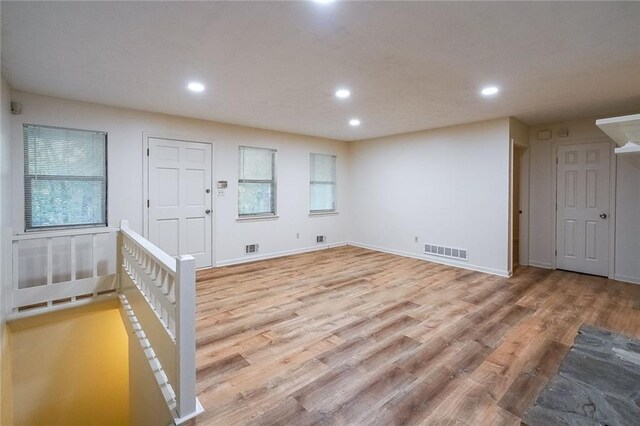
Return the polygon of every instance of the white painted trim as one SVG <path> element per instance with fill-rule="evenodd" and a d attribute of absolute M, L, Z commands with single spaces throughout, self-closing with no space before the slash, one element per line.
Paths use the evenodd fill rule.
<path fill-rule="evenodd" d="M 640 285 L 640 278 L 617 274 L 615 274 L 612 279 L 618 281 Z"/>
<path fill-rule="evenodd" d="M 118 228 L 106 227 L 85 227 L 77 229 L 57 230 L 42 231 L 23 233 L 19 233 L 10 237 L 11 241 L 18 241 L 38 239 L 56 238 L 60 238 L 73 236 L 105 234 L 118 232 Z"/>
<path fill-rule="evenodd" d="M 459 268 L 481 272 L 504 277 L 510 277 L 511 275 L 508 271 L 504 271 L 491 268 L 487 268 L 472 264 L 446 260 L 442 258 L 406 252 L 355 242 L 339 242 L 341 243 L 326 244 L 316 247 L 310 247 L 273 253 L 262 255 L 250 256 L 222 261 L 217 262 L 216 267 L 230 266 L 245 263 L 270 259 L 286 256 L 305 253 L 343 246 L 347 245 L 401 256 L 408 257 Z"/>
<path fill-rule="evenodd" d="M 562 146 L 579 145 L 591 143 L 600 143 L 605 142 L 609 144 L 611 149 L 610 162 L 610 169 L 609 216 L 610 223 L 609 232 L 609 255 L 608 278 L 613 279 L 615 268 L 615 242 L 616 220 L 616 188 L 617 166 L 617 159 L 614 153 L 614 149 L 615 143 L 606 137 L 597 137 L 595 138 L 574 139 L 565 141 L 553 141 L 551 153 L 551 165 L 552 175 L 551 184 L 552 188 L 551 219 L 552 240 L 554 253 L 551 253 L 551 269 L 556 269 L 556 259 L 555 250 L 557 250 L 557 212 L 556 208 L 557 198 L 557 163 L 556 163 L 558 147 Z"/>
<path fill-rule="evenodd" d="M 216 263 L 216 267 L 220 267 L 252 262 L 257 261 L 264 260 L 286 256 L 305 253 L 343 246 L 352 245 L 351 243 L 345 242 L 337 242 L 339 243 L 324 244 L 317 246 L 308 247 L 299 249 L 290 250 L 260 255 L 249 255 L 245 257 L 220 261 Z"/>
<path fill-rule="evenodd" d="M 348 245 L 372 250 L 401 256 L 408 257 L 431 262 L 454 267 L 486 273 L 503 277 L 509 277 L 510 275 L 508 271 L 484 267 L 472 264 L 459 262 L 438 257 L 401 251 L 400 250 L 388 249 L 363 243 L 351 242 Z"/>
<path fill-rule="evenodd" d="M 332 212 L 325 212 L 309 213 L 308 216 L 312 218 L 315 217 L 319 217 L 330 216 L 339 215 L 339 213 L 338 211 L 334 211 Z"/>
<path fill-rule="evenodd" d="M 174 418 L 174 422 L 175 426 L 179 426 L 185 423 L 201 414 L 205 411 L 198 398 L 196 397 L 195 401 L 196 405 L 196 407 L 195 411 L 185 416 L 177 418 Z"/>
<path fill-rule="evenodd" d="M 13 309 L 21 308 L 42 303 L 48 303 L 50 307 L 58 305 L 64 305 L 75 302 L 76 297 L 91 294 L 95 297 L 101 292 L 110 291 L 118 291 L 117 273 L 107 275 L 97 276 L 56 283 L 19 289 L 13 292 Z M 51 302 L 66 299 L 72 300 L 55 304 Z"/>
<path fill-rule="evenodd" d="M 552 264 L 548 262 L 543 262 L 529 259 L 529 266 L 541 268 L 546 269 L 555 269 L 552 265 Z"/>
<path fill-rule="evenodd" d="M 530 264 L 529 256 L 530 256 L 529 248 L 530 234 L 530 212 L 531 208 L 530 189 L 531 182 L 530 173 L 531 152 L 529 148 L 527 147 L 524 152 L 522 158 L 526 160 L 521 163 L 520 190 L 520 200 L 525 202 L 519 208 L 524 212 L 520 216 L 519 228 L 520 226 L 519 243 L 520 248 L 519 257 L 519 265 L 526 266 Z M 524 181 L 521 177 L 525 177 Z"/>
<path fill-rule="evenodd" d="M 75 301 L 57 304 L 50 307 L 35 308 L 15 313 L 8 313 L 5 318 L 7 322 L 19 319 L 22 319 L 64 310 L 71 309 L 97 303 L 101 303 L 110 300 L 119 298 L 120 292 L 115 292 L 99 295 L 89 298 L 85 298 Z"/>
<path fill-rule="evenodd" d="M 520 215 L 519 213 L 519 233 L 518 237 L 519 243 L 519 265 L 526 266 L 529 264 L 529 220 L 530 200 L 529 196 L 530 192 L 530 151 L 529 146 L 519 142 L 512 138 L 510 140 L 509 202 L 508 263 L 511 276 L 514 267 L 513 256 L 513 242 L 514 238 L 513 231 L 514 217 L 513 208 L 515 200 L 513 199 L 514 187 L 514 180 L 518 178 L 520 189 L 519 209 L 524 212 Z M 514 171 L 515 153 L 516 147 L 523 150 L 519 167 L 520 174 L 514 177 Z M 527 200 L 523 206 L 520 202 L 523 198 Z M 522 175 L 526 177 L 525 181 L 526 185 L 523 185 Z M 521 160 L 526 158 L 526 162 Z"/>
<path fill-rule="evenodd" d="M 140 344 L 139 350 L 141 350 L 148 363 L 150 369 L 154 377 L 167 406 L 170 415 L 175 419 L 178 417 L 176 410 L 175 399 L 175 392 L 157 355 L 136 315 L 125 294 L 120 294 L 119 299 L 121 304 L 120 309 L 121 315 L 127 334 L 133 335 Z M 133 348 L 129 350 L 136 350 Z"/>
<path fill-rule="evenodd" d="M 514 202 L 513 198 L 514 182 L 514 164 L 515 142 L 514 138 L 511 138 L 509 142 L 509 163 L 508 196 L 508 209 L 507 218 L 508 226 L 507 239 L 508 237 L 507 245 L 508 249 L 507 266 L 509 270 L 509 277 L 512 273 L 513 269 L 513 225 L 514 221 L 513 216 L 513 206 Z"/>
<path fill-rule="evenodd" d="M 239 223 L 250 222 L 255 222 L 266 221 L 275 220 L 279 219 L 280 215 L 253 215 L 251 216 L 237 217 L 235 221 Z"/>
<path fill-rule="evenodd" d="M 170 140 L 186 142 L 202 143 L 211 145 L 211 181 L 210 185 L 212 193 L 211 208 L 213 212 L 212 216 L 211 233 L 211 265 L 215 267 L 216 247 L 215 240 L 216 230 L 216 216 L 217 208 L 216 204 L 217 200 L 214 194 L 216 178 L 215 155 L 215 140 L 202 140 L 194 137 L 151 132 L 143 132 L 142 155 L 143 162 L 142 167 L 143 196 L 142 203 L 142 214 L 143 222 L 142 236 L 148 240 L 149 236 L 149 210 L 145 201 L 149 199 L 149 184 L 148 180 L 149 166 L 149 158 L 147 155 L 147 149 L 149 149 L 149 138 Z"/>
<path fill-rule="evenodd" d="M 195 259 L 190 255 L 176 257 L 176 280 L 175 284 L 176 312 L 175 318 L 176 338 L 176 361 L 177 381 L 175 385 L 177 412 L 180 417 L 189 417 L 197 415 L 198 409 L 196 390 L 196 293 Z"/>

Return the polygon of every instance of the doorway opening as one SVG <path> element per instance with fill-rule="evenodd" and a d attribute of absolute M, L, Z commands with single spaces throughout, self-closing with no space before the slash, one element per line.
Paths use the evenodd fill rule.
<path fill-rule="evenodd" d="M 523 212 L 522 193 L 522 174 L 523 172 L 522 161 L 526 151 L 526 148 L 514 144 L 513 159 L 513 169 L 512 210 L 512 253 L 513 267 L 521 264 L 521 241 L 520 237 L 521 233 L 521 224 Z"/>

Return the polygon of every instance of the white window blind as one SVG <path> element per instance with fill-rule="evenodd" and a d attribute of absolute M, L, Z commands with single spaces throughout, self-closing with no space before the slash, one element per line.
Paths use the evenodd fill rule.
<path fill-rule="evenodd" d="M 245 147 L 239 147 L 239 183 L 238 213 L 240 217 L 264 215 L 276 215 L 276 209 L 275 155 L 276 151 L 272 149 Z"/>
<path fill-rule="evenodd" d="M 328 212 L 332 212 L 336 211 L 336 156 L 330 155 L 312 153 L 310 156 L 310 212 L 315 213 Z"/>
<path fill-rule="evenodd" d="M 25 229 L 30 230 L 82 226 L 107 226 L 107 134 L 102 132 L 58 128 L 33 125 L 23 125 L 24 145 Z"/>

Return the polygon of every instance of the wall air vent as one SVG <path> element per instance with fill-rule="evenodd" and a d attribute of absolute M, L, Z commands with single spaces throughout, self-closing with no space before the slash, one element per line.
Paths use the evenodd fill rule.
<path fill-rule="evenodd" d="M 432 255 L 460 260 L 468 261 L 468 251 L 465 249 L 456 248 L 441 246 L 430 244 L 425 244 L 425 248 L 424 250 L 425 254 Z"/>
<path fill-rule="evenodd" d="M 259 246 L 260 245 L 256 244 L 245 245 L 245 254 L 253 254 L 258 253 Z"/>
<path fill-rule="evenodd" d="M 322 235 L 320 235 L 316 237 L 316 242 L 319 243 L 325 243 L 326 241 L 326 236 Z"/>

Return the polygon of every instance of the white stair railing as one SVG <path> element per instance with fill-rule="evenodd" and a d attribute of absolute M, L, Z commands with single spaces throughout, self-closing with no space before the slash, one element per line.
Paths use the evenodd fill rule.
<path fill-rule="evenodd" d="M 98 298 L 115 297 L 118 289 L 117 273 L 102 271 L 104 275 L 99 275 L 99 262 L 109 263 L 100 257 L 98 248 L 100 239 L 112 238 L 117 230 L 110 228 L 92 228 L 61 231 L 50 231 L 17 235 L 11 237 L 12 251 L 11 286 L 6 307 L 8 319 L 19 318 L 93 302 Z M 79 265 L 78 258 L 90 259 L 90 264 Z M 40 268 L 44 263 L 45 269 Z"/>
<path fill-rule="evenodd" d="M 42 232 L 12 236 L 12 276 L 5 309 L 10 320 L 94 302 L 102 299 L 119 297 L 125 316 L 143 351 L 173 418 L 174 424 L 181 424 L 201 413 L 203 409 L 196 396 L 195 335 L 195 259 L 191 256 L 172 257 L 129 228 L 127 221 L 122 221 L 119 230 L 111 228 L 96 228 Z M 115 269 L 112 264 L 115 244 Z"/>
<path fill-rule="evenodd" d="M 121 301 L 134 331 L 143 349 L 166 401 L 174 416 L 175 423 L 180 424 L 203 411 L 196 397 L 195 388 L 196 372 L 195 361 L 195 259 L 190 255 L 173 258 L 130 229 L 127 221 L 122 221 L 118 235 L 118 273 L 121 286 Z"/>

